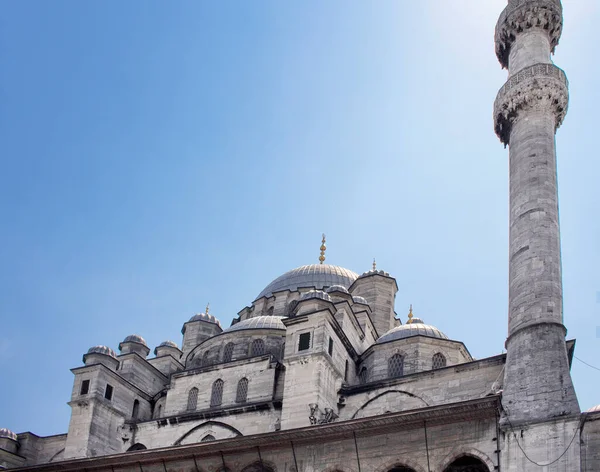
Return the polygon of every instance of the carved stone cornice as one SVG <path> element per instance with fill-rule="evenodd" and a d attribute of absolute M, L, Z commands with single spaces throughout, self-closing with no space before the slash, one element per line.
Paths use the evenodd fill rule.
<path fill-rule="evenodd" d="M 562 31 L 562 6 L 560 0 L 511 0 L 500 16 L 496 27 L 495 38 L 496 54 L 503 68 L 507 69 L 511 47 L 518 34 L 533 28 L 539 28 L 545 30 L 549 36 L 552 54 L 558 44 Z"/>
<path fill-rule="evenodd" d="M 549 113 L 554 113 L 556 121 L 556 129 L 562 124 L 568 108 L 568 81 L 564 71 L 552 64 L 537 64 L 526 68 L 513 75 L 500 90 L 494 103 L 494 118 L 495 130 L 502 143 L 508 145 L 513 124 L 524 111 L 535 109 L 547 109 Z"/>

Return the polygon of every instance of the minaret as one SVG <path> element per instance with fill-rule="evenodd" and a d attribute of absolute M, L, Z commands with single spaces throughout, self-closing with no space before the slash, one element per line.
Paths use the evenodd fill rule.
<path fill-rule="evenodd" d="M 502 143 L 509 146 L 510 192 L 509 307 L 508 338 L 506 342 L 507 355 L 502 402 L 505 412 L 504 422 L 514 425 L 525 422 L 535 422 L 579 414 L 579 409 L 570 374 L 565 340 L 566 330 L 563 324 L 560 237 L 558 207 L 555 132 L 563 121 L 568 107 L 568 83 L 565 73 L 553 64 L 550 57 L 559 41 L 562 29 L 562 6 L 560 0 L 509 0 L 508 5 L 501 15 L 496 28 L 496 52 L 501 65 L 508 70 L 509 79 L 499 92 L 494 107 L 495 130 Z"/>

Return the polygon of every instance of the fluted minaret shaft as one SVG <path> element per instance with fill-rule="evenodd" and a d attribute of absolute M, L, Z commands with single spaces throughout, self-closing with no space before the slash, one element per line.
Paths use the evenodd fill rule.
<path fill-rule="evenodd" d="M 566 114 L 568 103 L 568 84 L 565 73 L 552 63 L 550 57 L 559 40 L 562 28 L 562 6 L 559 0 L 510 0 L 496 27 L 496 52 L 502 66 L 508 68 L 509 78 L 498 94 L 494 107 L 495 129 L 502 142 L 509 147 L 510 191 L 509 294 L 509 317 L 503 405 L 510 421 L 514 424 L 519 422 L 542 421 L 555 417 L 580 413 L 570 376 L 563 323 L 560 237 L 558 209 L 555 134 Z"/>

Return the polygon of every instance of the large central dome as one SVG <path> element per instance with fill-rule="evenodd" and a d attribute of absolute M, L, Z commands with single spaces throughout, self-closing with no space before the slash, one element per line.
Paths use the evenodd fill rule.
<path fill-rule="evenodd" d="M 257 299 L 270 296 L 275 292 L 286 290 L 295 291 L 301 288 L 306 288 L 323 289 L 335 285 L 340 285 L 348 289 L 359 276 L 354 272 L 344 268 L 336 266 L 324 264 L 313 264 L 299 267 L 287 272 L 274 280 L 255 298 Z"/>

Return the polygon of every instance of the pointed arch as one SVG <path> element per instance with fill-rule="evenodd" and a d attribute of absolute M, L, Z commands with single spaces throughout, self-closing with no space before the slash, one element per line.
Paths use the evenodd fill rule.
<path fill-rule="evenodd" d="M 258 356 L 266 354 L 265 353 L 265 344 L 263 340 L 261 339 L 257 339 L 253 340 L 250 346 L 250 354 L 249 352 L 250 357 Z"/>
<path fill-rule="evenodd" d="M 246 403 L 247 401 L 248 387 L 248 379 L 244 377 L 244 378 L 240 379 L 237 386 L 236 399 L 236 403 Z"/>
<path fill-rule="evenodd" d="M 213 407 L 220 406 L 222 403 L 222 399 L 224 383 L 222 379 L 217 379 L 213 384 L 211 393 L 210 406 Z"/>
<path fill-rule="evenodd" d="M 436 353 L 432 356 L 432 368 L 433 370 L 441 368 L 446 367 L 447 363 L 447 360 L 445 355 L 440 352 Z"/>
<path fill-rule="evenodd" d="M 223 350 L 223 356 L 222 360 L 224 363 L 232 361 L 234 348 L 235 346 L 233 342 L 228 342 L 225 346 Z"/>
<path fill-rule="evenodd" d="M 388 359 L 388 378 L 396 378 L 404 376 L 404 356 L 397 353 L 393 355 Z"/>
<path fill-rule="evenodd" d="M 460 463 L 463 461 L 467 462 L 470 458 L 473 467 L 479 466 L 479 469 L 484 472 L 489 472 L 495 470 L 495 466 L 492 460 L 487 455 L 476 449 L 472 448 L 465 449 L 456 449 L 452 452 L 441 462 L 441 466 L 437 469 L 440 472 L 454 472 L 461 469 L 459 467 L 468 467 L 469 465 L 464 466 Z M 479 472 L 476 468 L 472 470 Z"/>
<path fill-rule="evenodd" d="M 208 442 L 215 441 L 216 439 L 212 434 L 208 434 L 202 438 L 200 442 Z"/>
<path fill-rule="evenodd" d="M 194 387 L 189 391 L 188 395 L 187 410 L 190 411 L 195 411 L 197 407 L 198 391 L 199 393 L 198 388 Z"/>
<path fill-rule="evenodd" d="M 210 420 L 203 423 L 192 428 L 181 436 L 180 438 L 175 441 L 173 445 L 176 446 L 180 445 L 187 437 L 194 433 L 201 428 L 218 426 L 223 428 L 231 432 L 237 436 L 243 436 L 243 434 L 237 429 L 223 422 L 215 421 Z"/>

